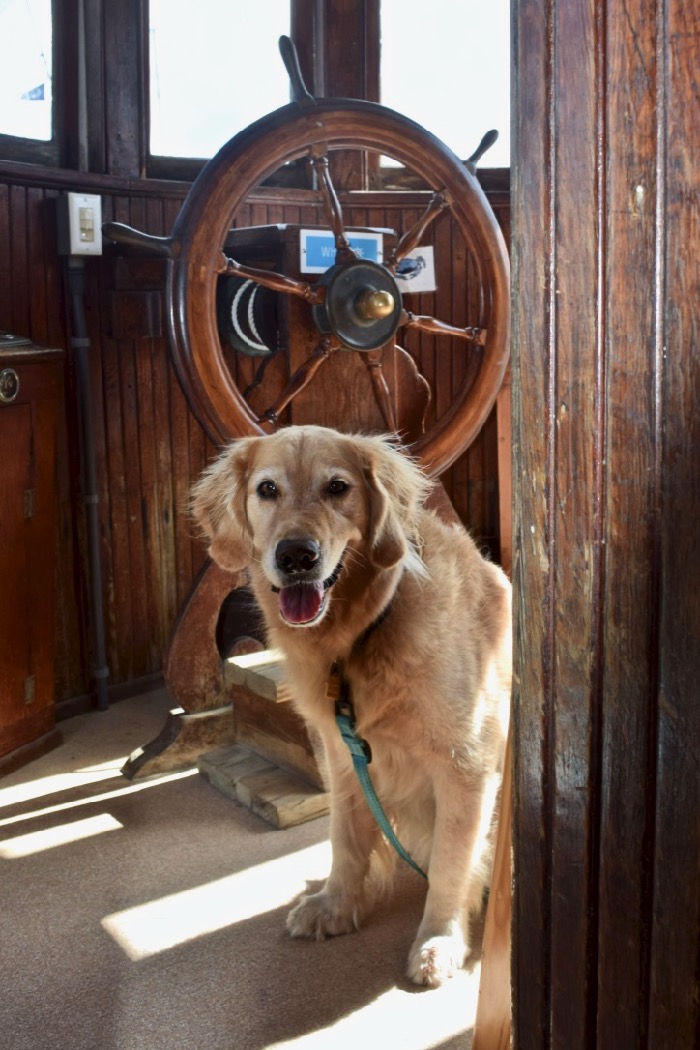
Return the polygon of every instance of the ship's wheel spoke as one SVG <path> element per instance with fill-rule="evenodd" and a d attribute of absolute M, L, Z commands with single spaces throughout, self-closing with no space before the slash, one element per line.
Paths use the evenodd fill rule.
<path fill-rule="evenodd" d="M 240 264 L 226 255 L 222 251 L 217 274 L 228 276 L 237 276 L 254 281 L 277 292 L 289 294 L 299 297 L 313 305 L 323 302 L 326 290 L 320 286 L 297 280 L 288 276 L 273 271 L 263 270 Z"/>
<path fill-rule="evenodd" d="M 289 405 L 310 383 L 320 368 L 339 348 L 340 344 L 333 336 L 324 336 L 318 343 L 313 352 L 291 377 L 286 387 L 275 401 L 258 418 L 258 423 L 277 425 L 281 414 Z"/>
<path fill-rule="evenodd" d="M 414 249 L 419 245 L 424 233 L 430 224 L 451 202 L 448 192 L 444 190 L 433 195 L 422 217 L 400 239 L 386 261 L 387 266 L 392 269 Z"/>
<path fill-rule="evenodd" d="M 459 327 L 448 324 L 428 315 L 418 315 L 403 309 L 401 317 L 401 325 L 407 328 L 416 328 L 434 335 L 456 337 L 480 346 L 485 346 L 488 338 L 488 330 L 480 327 Z"/>
<path fill-rule="evenodd" d="M 368 370 L 372 384 L 375 399 L 383 417 L 386 429 L 392 433 L 397 433 L 398 427 L 394 402 L 383 372 L 383 351 L 379 349 L 366 352 L 361 355 Z"/>
<path fill-rule="evenodd" d="M 336 264 L 349 262 L 358 258 L 357 252 L 351 248 L 350 244 L 345 234 L 341 207 L 331 178 L 328 158 L 325 152 L 311 152 L 310 157 L 310 162 L 317 176 L 319 188 L 324 203 L 328 221 L 334 236 L 336 253 L 335 258 Z"/>

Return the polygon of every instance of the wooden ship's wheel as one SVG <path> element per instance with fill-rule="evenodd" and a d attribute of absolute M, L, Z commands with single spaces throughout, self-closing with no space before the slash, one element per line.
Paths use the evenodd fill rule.
<path fill-rule="evenodd" d="M 202 170 L 183 205 L 170 238 L 152 237 L 118 223 L 106 223 L 104 234 L 117 241 L 140 245 L 168 256 L 167 303 L 171 350 L 178 377 L 192 409 L 211 440 L 218 445 L 239 436 L 266 432 L 279 423 L 284 410 L 336 352 L 362 353 L 373 372 L 377 398 L 384 396 L 378 352 L 406 329 L 417 328 L 434 335 L 461 338 L 479 349 L 475 373 L 460 389 L 446 412 L 410 448 L 432 475 L 439 475 L 457 459 L 477 435 L 496 399 L 508 362 L 509 272 L 507 252 L 496 219 L 472 170 L 431 133 L 407 118 L 378 104 L 346 99 L 314 99 L 303 86 L 291 40 L 282 37 L 280 45 L 293 84 L 295 101 L 250 125 L 228 142 Z M 254 411 L 232 376 L 217 326 L 217 276 L 236 275 L 305 301 L 319 337 L 308 359 L 290 378 L 287 386 L 264 411 Z M 302 157 L 308 158 L 335 243 L 335 264 L 314 284 L 278 273 L 248 267 L 227 256 L 224 246 L 242 206 L 257 187 L 281 167 Z M 433 192 L 422 217 L 399 238 L 382 265 L 368 263 L 350 246 L 328 164 L 334 150 L 368 150 L 392 158 L 413 171 Z M 480 290 L 478 314 L 466 328 L 457 328 L 432 317 L 415 315 L 404 308 L 396 274 L 401 263 L 419 243 L 435 218 L 447 209 L 462 233 Z M 387 430 L 395 421 L 387 399 L 382 410 Z"/>
<path fill-rule="evenodd" d="M 379 104 L 347 99 L 315 99 L 304 87 L 292 42 L 283 36 L 279 46 L 291 79 L 294 100 L 236 134 L 202 170 L 191 189 L 169 237 L 155 237 L 115 222 L 105 224 L 104 236 L 166 257 L 166 299 L 170 349 L 178 377 L 191 408 L 210 439 L 218 445 L 240 436 L 265 433 L 292 421 L 295 402 L 329 372 L 329 362 L 345 354 L 358 355 L 366 369 L 383 430 L 394 431 L 435 478 L 448 468 L 474 440 L 495 402 L 508 364 L 509 272 L 507 251 L 498 224 L 474 173 L 475 165 L 458 159 L 440 140 L 411 120 Z M 333 238 L 334 264 L 315 281 L 241 263 L 229 254 L 230 233 L 251 194 L 280 168 L 306 158 L 320 209 Z M 241 289 L 247 281 L 303 305 L 313 335 L 309 350 L 264 405 L 254 401 L 238 381 L 222 338 L 216 291 L 222 280 L 236 278 Z M 364 260 L 351 245 L 331 173 L 334 151 L 355 150 L 389 157 L 410 170 L 431 190 L 422 216 L 405 232 L 397 234 L 381 262 Z M 166 663 L 167 683 L 187 714 L 216 713 L 229 697 L 213 638 L 223 597 L 240 584 L 209 564 L 181 612 Z M 445 341 L 459 339 L 471 348 L 470 371 L 448 408 L 425 429 L 404 428 L 383 365 L 387 348 L 397 351 L 404 330 L 419 329 Z M 416 315 L 404 307 L 398 275 L 410 252 L 421 244 L 437 217 L 448 213 L 464 240 L 468 264 L 479 288 L 477 312 L 467 327 L 456 327 L 432 316 Z M 128 775 L 146 775 L 177 764 L 178 759 L 163 760 L 155 743 L 125 769 Z M 190 752 L 206 746 L 195 735 Z M 208 655 L 202 653 L 204 635 L 210 640 Z M 191 759 L 185 747 L 180 765 Z"/>

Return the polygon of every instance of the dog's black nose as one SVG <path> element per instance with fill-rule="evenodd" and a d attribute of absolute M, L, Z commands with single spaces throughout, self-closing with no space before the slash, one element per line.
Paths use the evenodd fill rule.
<path fill-rule="evenodd" d="M 277 568 L 287 576 L 297 576 L 310 573 L 316 566 L 320 555 L 320 547 L 315 540 L 308 538 L 292 538 L 279 541 L 277 545 L 275 557 Z"/>

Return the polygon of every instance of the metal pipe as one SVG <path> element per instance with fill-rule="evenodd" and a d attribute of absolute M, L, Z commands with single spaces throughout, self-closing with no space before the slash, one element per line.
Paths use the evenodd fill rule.
<path fill-rule="evenodd" d="M 97 709 L 103 711 L 108 709 L 107 681 L 110 673 L 107 665 L 104 622 L 102 576 L 99 539 L 99 499 L 93 431 L 93 419 L 89 375 L 89 356 L 90 342 L 87 332 L 84 297 L 85 285 L 84 261 L 76 256 L 68 256 L 66 263 L 66 279 L 71 303 L 72 333 L 70 344 L 75 360 L 80 422 L 79 426 L 83 497 L 87 530 L 91 607 L 91 626 L 93 649 L 93 674 L 97 699 Z"/>

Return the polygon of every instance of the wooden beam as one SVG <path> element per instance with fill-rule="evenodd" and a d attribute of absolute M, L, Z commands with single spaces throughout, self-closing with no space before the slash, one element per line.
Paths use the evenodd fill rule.
<path fill-rule="evenodd" d="M 483 938 L 479 995 L 472 1050 L 509 1050 L 511 1026 L 511 847 L 512 743 L 509 731 L 506 748 L 496 844 Z"/>

